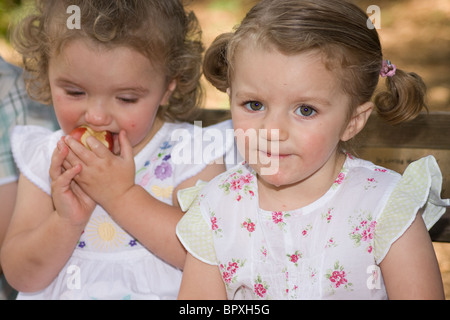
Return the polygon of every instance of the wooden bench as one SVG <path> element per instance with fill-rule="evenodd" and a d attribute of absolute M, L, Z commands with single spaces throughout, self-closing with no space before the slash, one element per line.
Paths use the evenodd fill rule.
<path fill-rule="evenodd" d="M 404 169 L 413 161 L 428 155 L 434 155 L 440 166 L 443 176 L 443 185 L 442 198 L 450 198 L 450 113 L 444 112 L 433 112 L 426 114 L 421 114 L 413 121 L 397 126 L 388 125 L 376 115 L 372 115 L 363 131 L 358 136 L 356 150 L 357 156 L 371 161 L 378 165 L 403 173 Z M 450 208 L 429 232 L 433 241 L 440 242 L 450 242 Z M 199 117 L 204 127 L 230 118 L 229 110 L 209 109 L 204 109 Z"/>

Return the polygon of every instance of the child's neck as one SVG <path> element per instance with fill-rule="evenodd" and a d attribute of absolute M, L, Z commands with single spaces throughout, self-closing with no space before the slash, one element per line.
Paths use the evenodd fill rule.
<path fill-rule="evenodd" d="M 290 185 L 276 186 L 267 183 L 265 180 L 258 176 L 258 189 L 259 205 L 261 209 L 269 211 L 289 211 L 298 209 L 306 206 L 316 201 L 326 194 L 336 180 L 344 164 L 346 157 L 344 154 L 339 153 L 336 158 L 335 165 L 329 172 L 321 172 L 306 179 Z"/>

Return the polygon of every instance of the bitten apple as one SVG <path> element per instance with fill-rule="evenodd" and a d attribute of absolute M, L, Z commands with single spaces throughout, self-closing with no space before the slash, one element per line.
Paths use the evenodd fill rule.
<path fill-rule="evenodd" d="M 90 128 L 91 127 L 86 126 L 82 126 L 73 130 L 70 134 L 72 137 L 81 143 L 87 148 L 90 150 L 90 148 L 87 143 L 86 140 L 89 136 L 93 136 L 94 137 L 104 145 L 112 152 L 113 152 L 113 136 L 111 132 L 107 131 L 95 131 Z"/>

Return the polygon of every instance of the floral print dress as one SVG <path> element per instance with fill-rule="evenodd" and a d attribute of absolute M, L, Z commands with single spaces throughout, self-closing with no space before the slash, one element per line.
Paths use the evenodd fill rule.
<path fill-rule="evenodd" d="M 102 207 L 97 206 L 83 232 L 71 257 L 56 279 L 43 291 L 29 294 L 19 293 L 18 299 L 176 299 L 182 275 L 181 271 L 164 262 L 141 245 L 138 240 L 119 226 Z M 224 122 L 210 128 L 200 129 L 185 123 L 165 123 L 149 143 L 135 158 L 136 170 L 135 182 L 160 201 L 172 205 L 173 191 L 180 183 L 202 171 L 211 160 L 207 155 L 200 161 L 195 162 L 190 159 L 177 159 L 178 153 L 193 154 L 201 153 L 204 130 L 213 129 L 220 132 L 231 128 L 231 123 Z M 13 135 L 14 156 L 22 173 L 46 193 L 51 195 L 49 171 L 51 156 L 58 140 L 64 135 L 62 131 L 52 132 L 46 129 L 32 126 L 24 126 L 15 128 Z M 222 140 L 216 147 L 216 155 L 224 155 L 233 144 L 225 145 Z M 176 132 L 183 133 L 183 139 L 174 138 Z M 191 150 L 181 148 L 187 145 Z M 212 147 L 209 141 L 205 146 Z"/>
<path fill-rule="evenodd" d="M 218 266 L 227 290 L 228 299 L 386 299 L 387 295 L 379 266 L 390 246 L 409 227 L 418 211 L 431 197 L 435 197 L 423 214 L 428 228 L 445 212 L 444 206 L 450 205 L 449 200 L 439 200 L 440 188 L 430 183 L 441 174 L 433 157 L 429 157 L 412 164 L 403 177 L 394 172 L 348 155 L 345 163 L 338 177 L 327 193 L 318 200 L 305 207 L 289 211 L 267 211 L 259 208 L 257 181 L 255 173 L 245 162 L 214 179 L 201 192 L 177 227 L 178 237 L 192 255 L 206 263 Z"/>

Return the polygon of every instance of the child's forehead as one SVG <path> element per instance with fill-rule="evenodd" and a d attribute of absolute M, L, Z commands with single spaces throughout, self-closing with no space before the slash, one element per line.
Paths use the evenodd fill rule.
<path fill-rule="evenodd" d="M 296 53 L 291 53 L 287 54 L 273 47 L 249 46 L 245 46 L 236 51 L 235 58 L 230 75 L 230 84 L 234 89 L 238 86 L 253 86 L 257 87 L 264 86 L 271 83 L 274 87 L 285 85 L 294 90 L 303 90 L 313 92 L 323 92 L 326 87 L 326 92 L 338 95 L 345 94 L 342 68 L 337 63 L 333 63 L 324 52 L 319 49 L 315 49 L 307 50 Z M 267 87 L 263 90 L 260 87 L 259 92 L 267 91 Z"/>
<path fill-rule="evenodd" d="M 91 53 L 100 56 L 110 53 L 117 53 L 118 57 L 126 55 L 131 55 L 139 58 L 139 60 L 146 59 L 154 69 L 163 69 L 162 63 L 156 59 L 147 55 L 145 51 L 125 43 L 106 43 L 94 40 L 86 36 L 78 36 L 70 39 L 66 39 L 56 46 L 50 55 L 50 59 L 60 56 L 67 56 L 70 52 L 72 57 L 77 58 L 77 54 L 82 51 Z"/>
<path fill-rule="evenodd" d="M 271 44 L 251 43 L 246 43 L 243 45 L 239 45 L 236 49 L 231 62 L 234 70 L 237 65 L 244 66 L 251 62 L 258 62 L 272 64 L 281 63 L 288 60 L 294 60 L 300 62 L 305 61 L 309 64 L 313 64 L 324 68 L 320 68 L 325 72 L 330 73 L 338 79 L 344 67 L 337 62 L 341 59 L 337 57 L 331 57 L 323 50 L 319 48 L 313 48 L 287 53 L 284 51 Z M 266 62 L 260 59 L 256 60 L 254 59 L 256 56 L 265 57 Z"/>

